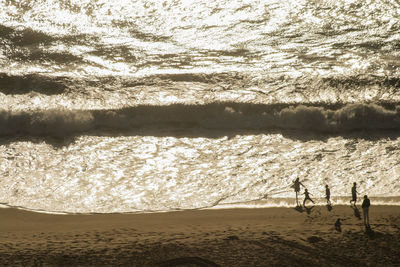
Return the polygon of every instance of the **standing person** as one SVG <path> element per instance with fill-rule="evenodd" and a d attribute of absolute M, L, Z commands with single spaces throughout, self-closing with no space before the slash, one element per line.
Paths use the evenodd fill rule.
<path fill-rule="evenodd" d="M 352 196 L 352 200 L 350 200 L 350 203 L 354 202 L 354 206 L 356 205 L 357 197 L 357 196 L 356 181 L 355 183 L 354 181 L 353 186 L 351 190 Z"/>
<path fill-rule="evenodd" d="M 325 186 L 326 189 L 326 193 L 327 205 L 331 205 L 330 196 L 330 189 L 328 185 Z"/>
<path fill-rule="evenodd" d="M 299 206 L 298 199 L 298 194 L 300 191 L 300 185 L 304 187 L 304 186 L 299 180 L 299 178 L 297 178 L 294 180 L 294 184 L 291 186 L 294 188 L 296 195 L 296 200 L 297 206 Z"/>
<path fill-rule="evenodd" d="M 306 188 L 304 192 L 305 198 L 303 202 L 303 206 L 305 206 L 305 202 L 308 200 L 309 200 L 314 204 L 316 203 L 310 198 L 310 194 Z"/>
<path fill-rule="evenodd" d="M 369 213 L 370 201 L 367 195 L 364 195 L 364 199 L 362 203 L 363 214 L 364 218 L 364 225 L 369 227 Z"/>

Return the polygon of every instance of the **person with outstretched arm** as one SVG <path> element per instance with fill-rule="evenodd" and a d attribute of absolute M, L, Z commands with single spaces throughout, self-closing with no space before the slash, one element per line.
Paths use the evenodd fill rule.
<path fill-rule="evenodd" d="M 305 202 L 308 200 L 309 200 L 314 204 L 316 203 L 310 198 L 310 194 L 306 188 L 304 192 L 305 198 L 303 202 L 303 206 L 305 206 Z"/>

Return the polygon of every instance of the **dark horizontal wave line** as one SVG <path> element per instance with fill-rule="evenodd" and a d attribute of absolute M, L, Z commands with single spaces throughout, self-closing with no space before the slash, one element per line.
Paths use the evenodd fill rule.
<path fill-rule="evenodd" d="M 83 92 L 92 88 L 101 88 L 105 87 L 110 90 L 117 91 L 122 88 L 130 87 L 143 86 L 161 87 L 165 85 L 182 82 L 199 83 L 215 85 L 220 84 L 224 87 L 241 88 L 246 88 L 261 85 L 271 84 L 271 87 L 279 89 L 286 86 L 291 87 L 301 88 L 305 90 L 305 94 L 324 89 L 334 89 L 339 94 L 344 93 L 348 90 L 364 90 L 367 88 L 374 88 L 378 86 L 382 92 L 393 93 L 397 92 L 400 87 L 400 78 L 395 76 L 391 77 L 370 75 L 366 76 L 362 75 L 319 77 L 309 76 L 311 77 L 293 78 L 273 75 L 264 77 L 261 79 L 254 79 L 249 74 L 238 72 L 190 73 L 177 73 L 155 74 L 140 77 L 128 76 L 96 76 L 80 77 L 56 76 L 43 73 L 34 73 L 15 75 L 5 72 L 0 72 L 0 92 L 9 95 L 16 95 L 27 94 L 33 91 L 38 93 L 47 95 L 66 94 L 72 94 L 76 91 Z"/>
<path fill-rule="evenodd" d="M 66 78 L 64 77 L 52 77 L 38 74 L 16 75 L 9 75 L 5 73 L 0 73 L 0 92 L 1 92 L 7 95 L 11 95 L 26 94 L 33 91 L 43 94 L 48 95 L 62 94 L 68 88 L 65 84 Z"/>
<path fill-rule="evenodd" d="M 11 137 L 18 136 L 22 137 L 63 138 L 78 136 L 83 134 L 99 136 L 108 135 L 116 136 L 125 135 L 151 135 L 202 136 L 211 137 L 229 135 L 242 134 L 247 131 L 260 133 L 283 132 L 289 132 L 300 135 L 308 134 L 341 135 L 357 132 L 371 133 L 394 136 L 400 131 L 400 105 L 394 104 L 384 106 L 376 104 L 351 104 L 331 106 L 327 105 L 313 105 L 259 104 L 228 102 L 216 102 L 202 105 L 195 105 L 175 104 L 163 106 L 144 105 L 120 109 L 104 110 L 66 110 L 60 109 L 54 110 L 14 111 L 0 110 L 0 135 Z"/>
<path fill-rule="evenodd" d="M 152 86 L 159 86 L 165 84 L 177 82 L 191 82 L 213 84 L 222 83 L 220 82 L 233 84 L 238 83 L 245 79 L 245 76 L 237 72 L 213 73 L 209 74 L 201 73 L 178 73 L 150 75 L 143 77 L 122 77 L 114 76 L 94 77 L 78 78 L 62 76 L 53 76 L 44 74 L 36 73 L 21 75 L 14 75 L 0 71 L 0 92 L 9 95 L 18 95 L 27 94 L 33 91 L 45 95 L 53 95 L 67 93 L 71 91 L 86 89 L 90 87 L 102 87 L 106 86 L 117 90 L 121 87 Z"/>

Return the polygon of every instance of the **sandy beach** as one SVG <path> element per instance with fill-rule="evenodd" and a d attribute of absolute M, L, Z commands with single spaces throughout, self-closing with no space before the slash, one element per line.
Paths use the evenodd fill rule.
<path fill-rule="evenodd" d="M 370 211 L 372 232 L 366 232 L 362 220 L 356 217 L 353 209 L 349 206 L 334 206 L 330 212 L 325 206 L 316 206 L 310 211 L 299 212 L 293 208 L 226 209 L 203 210 L 145 214 L 53 215 L 7 208 L 0 210 L 0 265 L 5 266 L 307 266 L 400 266 L 400 258 L 397 253 L 400 249 L 400 206 L 373 206 Z M 334 223 L 338 217 L 343 218 L 342 233 L 335 230 Z"/>

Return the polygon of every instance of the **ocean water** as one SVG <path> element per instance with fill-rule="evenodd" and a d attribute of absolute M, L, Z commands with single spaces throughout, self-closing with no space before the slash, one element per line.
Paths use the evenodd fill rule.
<path fill-rule="evenodd" d="M 299 178 L 319 203 L 324 204 L 325 183 L 330 186 L 334 204 L 348 202 L 353 182 L 357 182 L 360 195 L 368 194 L 374 203 L 400 205 L 400 2 L 391 0 L 348 0 L 194 1 L 176 0 L 154 1 L 52 0 L 18 1 L 0 0 L 0 202 L 5 205 L 50 212 L 93 213 L 162 211 L 216 207 L 294 206 L 292 180 Z"/>

